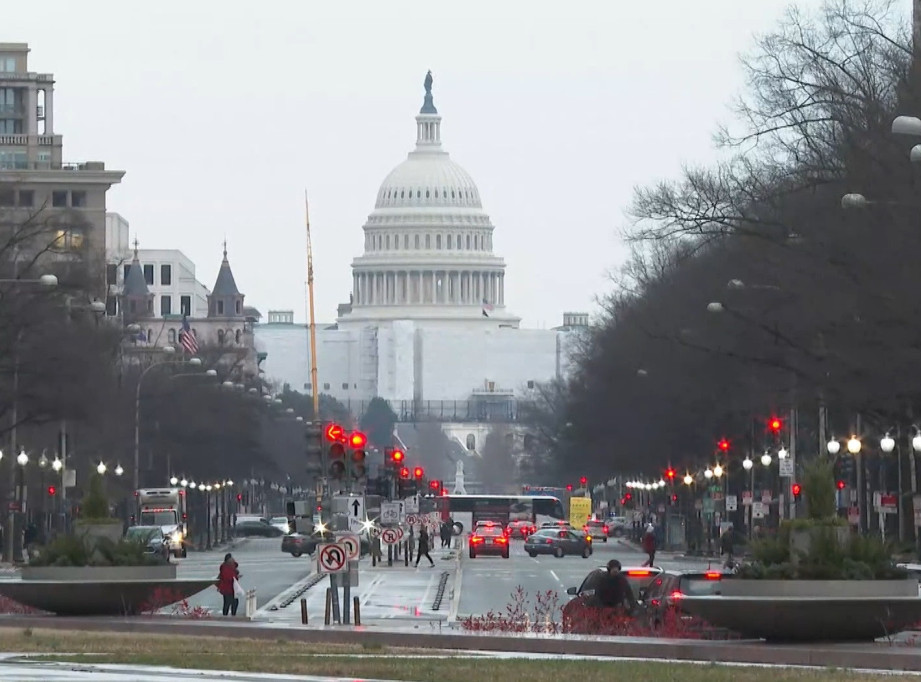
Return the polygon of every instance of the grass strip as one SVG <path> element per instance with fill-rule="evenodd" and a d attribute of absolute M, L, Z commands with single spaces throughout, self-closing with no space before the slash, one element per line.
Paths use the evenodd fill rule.
<path fill-rule="evenodd" d="M 891 676 L 828 670 L 786 669 L 624 661 L 587 661 L 469 658 L 458 652 L 442 652 L 441 657 L 431 650 L 353 645 L 300 644 L 291 642 L 212 637 L 184 637 L 2 628 L 0 632 L 0 651 L 42 654 L 41 659 L 88 664 L 103 663 L 166 666 L 197 669 L 387 679 L 411 682 L 469 682 L 481 679 L 500 679 L 506 682 L 554 682 L 572 675 L 577 669 L 579 682 L 608 682 L 613 679 L 628 679 L 632 682 L 864 682 L 891 681 Z"/>

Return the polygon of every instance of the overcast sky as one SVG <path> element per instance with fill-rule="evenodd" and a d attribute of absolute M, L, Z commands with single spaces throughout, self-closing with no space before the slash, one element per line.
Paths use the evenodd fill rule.
<path fill-rule="evenodd" d="M 618 237 L 634 187 L 677 175 L 682 163 L 713 160 L 712 133 L 743 83 L 737 55 L 752 47 L 753 35 L 773 27 L 789 3 L 785 0 L 684 0 L 569 2 L 473 0 L 458 3 L 385 1 L 352 2 L 205 0 L 142 3 L 113 0 L 46 0 L 4 4 L 0 41 L 31 43 L 30 70 L 56 74 L 55 129 L 63 135 L 66 161 L 99 160 L 128 174 L 108 195 L 109 210 L 125 215 L 142 248 L 180 248 L 197 263 L 199 280 L 212 287 L 226 234 L 231 264 L 248 303 L 261 309 L 292 309 L 304 319 L 306 270 L 303 192 L 309 190 L 316 273 L 316 308 L 319 321 L 334 321 L 336 305 L 349 298 L 352 258 L 363 251 L 362 227 L 384 176 L 412 150 L 426 70 L 433 71 L 435 103 L 443 117 L 442 139 L 452 158 L 472 174 L 495 227 L 494 249 L 507 260 L 506 305 L 530 327 L 559 325 L 563 311 L 594 310 L 594 297 L 606 289 L 606 272 L 621 263 L 626 252 Z"/>

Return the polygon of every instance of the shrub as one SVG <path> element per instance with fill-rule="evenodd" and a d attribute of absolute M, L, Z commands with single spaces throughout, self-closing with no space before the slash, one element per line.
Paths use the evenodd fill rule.
<path fill-rule="evenodd" d="M 114 542 L 106 538 L 98 538 L 93 545 L 85 538 L 72 535 L 62 535 L 44 547 L 39 548 L 35 556 L 29 560 L 32 566 L 72 567 L 103 566 L 113 567 L 120 566 L 139 566 L 156 565 L 162 563 L 162 557 L 146 554 L 146 543 L 127 539 Z"/>
<path fill-rule="evenodd" d="M 837 512 L 835 483 L 833 463 L 826 456 L 820 456 L 806 464 L 804 472 L 803 491 L 806 502 L 806 512 L 809 519 L 818 520 L 834 518 Z"/>
<path fill-rule="evenodd" d="M 81 519 L 88 521 L 95 521 L 106 520 L 110 518 L 110 513 L 108 501 L 104 489 L 102 476 L 97 473 L 91 477 L 88 490 L 82 501 Z"/>

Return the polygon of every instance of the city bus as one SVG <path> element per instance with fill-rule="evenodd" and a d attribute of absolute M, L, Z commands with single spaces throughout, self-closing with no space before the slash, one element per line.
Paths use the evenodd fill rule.
<path fill-rule="evenodd" d="M 494 521 L 504 526 L 511 521 L 520 520 L 528 521 L 538 527 L 543 523 L 567 520 L 562 503 L 558 498 L 544 495 L 445 495 L 434 499 L 437 509 L 440 513 L 442 520 L 452 519 L 456 525 L 460 526 L 459 532 L 472 530 L 478 521 Z"/>

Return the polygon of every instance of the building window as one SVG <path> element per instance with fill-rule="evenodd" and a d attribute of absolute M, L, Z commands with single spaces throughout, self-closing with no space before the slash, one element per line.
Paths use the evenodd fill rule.
<path fill-rule="evenodd" d="M 77 251 L 83 248 L 84 242 L 84 236 L 82 232 L 78 230 L 68 229 L 57 229 L 52 249 L 58 251 Z"/>
<path fill-rule="evenodd" d="M 446 238 L 446 247 L 448 250 L 452 249 L 452 235 L 448 234 Z"/>
<path fill-rule="evenodd" d="M 404 249 L 409 249 L 409 235 L 405 233 L 404 238 Z"/>
<path fill-rule="evenodd" d="M 474 434 L 468 434 L 466 437 L 466 446 L 469 451 L 474 451 L 476 444 L 476 439 Z"/>
<path fill-rule="evenodd" d="M 2 71 L 10 73 L 16 73 L 16 64 L 14 58 L 5 58 L 2 60 L 0 60 L 0 65 L 2 65 Z"/>
<path fill-rule="evenodd" d="M 58 208 L 67 207 L 67 191 L 52 191 L 52 206 Z"/>
<path fill-rule="evenodd" d="M 431 235 L 427 234 L 425 236 L 425 247 L 427 250 L 431 248 Z"/>
<path fill-rule="evenodd" d="M 308 383 L 305 383 L 304 386 L 304 390 L 307 391 L 312 391 L 312 384 Z"/>
<path fill-rule="evenodd" d="M 171 307 L 171 296 L 165 295 L 160 297 L 160 312 L 161 316 L 166 316 L 172 314 Z"/>
<path fill-rule="evenodd" d="M 471 249 L 471 238 L 469 234 L 466 237 L 466 249 L 469 250 Z"/>
<path fill-rule="evenodd" d="M 529 389 L 533 389 L 535 388 L 535 384 L 534 380 L 528 380 L 527 383 L 527 388 Z"/>
<path fill-rule="evenodd" d="M 223 345 L 225 340 L 225 331 L 221 329 L 217 331 L 217 336 L 219 345 Z"/>
<path fill-rule="evenodd" d="M 323 386 L 324 390 L 329 390 L 330 388 L 330 384 L 328 383 L 324 383 Z"/>
<path fill-rule="evenodd" d="M 177 341 L 177 333 L 175 329 L 168 329 L 168 343 L 173 346 Z"/>
<path fill-rule="evenodd" d="M 187 316 L 191 315 L 191 297 L 187 295 L 180 296 L 180 311 L 183 316 Z"/>
<path fill-rule="evenodd" d="M 15 191 L 12 189 L 0 189 L 0 206 L 5 207 L 11 207 L 15 206 Z"/>
<path fill-rule="evenodd" d="M 71 206 L 75 208 L 85 208 L 87 204 L 86 205 L 87 196 L 86 191 L 71 191 Z"/>
<path fill-rule="evenodd" d="M 106 286 L 112 286 L 117 284 L 117 264 L 107 264 L 106 269 Z"/>
<path fill-rule="evenodd" d="M 154 284 L 154 266 L 151 264 L 144 264 L 143 267 L 143 271 L 144 277 L 146 284 L 150 286 Z"/>
<path fill-rule="evenodd" d="M 219 316 L 224 314 L 224 301 L 220 300 L 219 299 L 216 303 L 216 312 Z"/>
<path fill-rule="evenodd" d="M 344 390 L 348 390 L 348 386 L 349 386 L 347 382 L 343 382 L 342 385 L 342 389 Z"/>
<path fill-rule="evenodd" d="M 436 249 L 440 250 L 442 247 L 442 239 L 440 234 L 436 236 Z"/>
<path fill-rule="evenodd" d="M 161 265 L 161 269 L 160 284 L 163 286 L 171 286 L 171 265 L 165 264 Z"/>
<path fill-rule="evenodd" d="M 242 302 L 238 300 L 235 303 L 235 311 L 237 315 L 243 314 L 242 313 Z"/>
<path fill-rule="evenodd" d="M 131 265 L 132 264 L 128 264 L 123 266 L 123 280 L 127 280 Z"/>
<path fill-rule="evenodd" d="M 418 234 L 414 236 L 414 247 L 417 251 L 420 247 L 420 237 Z"/>
<path fill-rule="evenodd" d="M 18 206 L 23 207 L 34 207 L 34 190 L 19 190 L 18 195 Z"/>
<path fill-rule="evenodd" d="M 390 236 L 388 233 L 385 238 L 385 248 L 386 250 L 390 250 Z"/>
<path fill-rule="evenodd" d="M 240 330 L 236 330 L 235 335 L 235 341 L 238 345 L 241 344 L 242 338 L 242 331 Z"/>

